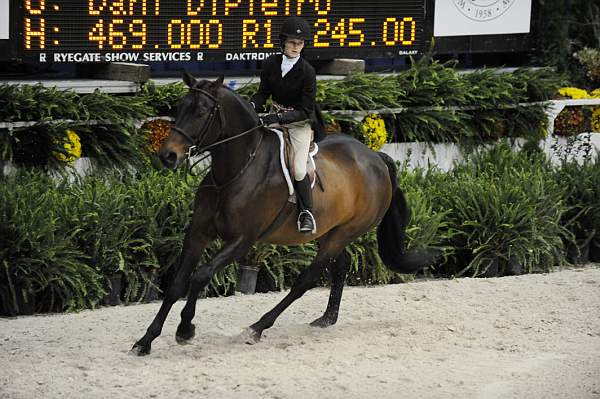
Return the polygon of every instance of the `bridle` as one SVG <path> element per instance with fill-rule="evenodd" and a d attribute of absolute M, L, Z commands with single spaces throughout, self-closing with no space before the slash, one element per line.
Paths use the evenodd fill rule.
<path fill-rule="evenodd" d="M 250 133 L 258 128 L 262 127 L 262 123 L 234 136 L 219 140 L 209 145 L 203 147 L 202 144 L 205 140 L 207 136 L 206 132 L 211 128 L 218 113 L 219 119 L 222 129 L 224 124 L 224 120 L 221 107 L 216 97 L 209 92 L 195 86 L 190 87 L 190 90 L 200 93 L 209 98 L 213 103 L 206 122 L 198 134 L 195 139 L 186 131 L 176 126 L 172 126 L 171 129 L 177 133 L 183 136 L 190 145 L 186 155 L 188 159 L 198 153 L 202 153 L 209 149 L 224 143 L 238 138 Z"/>
<path fill-rule="evenodd" d="M 206 121 L 199 133 L 197 135 L 195 140 L 188 132 L 177 126 L 172 126 L 171 129 L 185 138 L 190 145 L 188 152 L 188 158 L 192 155 L 194 150 L 201 153 L 200 149 L 207 136 L 206 132 L 211 128 L 218 113 L 221 124 L 223 127 L 223 118 L 221 108 L 217 98 L 207 91 L 197 87 L 195 85 L 189 89 L 191 90 L 200 93 L 209 98 L 213 103 Z"/>
<path fill-rule="evenodd" d="M 205 152 L 209 149 L 224 143 L 234 140 L 250 133 L 259 128 L 264 127 L 261 123 L 243 132 L 227 138 L 219 140 L 206 146 L 201 146 L 207 137 L 206 133 L 212 126 L 218 113 L 222 131 L 224 127 L 222 109 L 216 97 L 209 92 L 194 85 L 189 89 L 204 95 L 209 98 L 213 103 L 206 122 L 195 139 L 186 131 L 176 126 L 172 126 L 171 129 L 185 138 L 191 145 L 186 154 L 186 159 L 189 160 L 196 154 Z M 258 150 L 262 142 L 263 135 L 261 134 L 258 142 L 255 148 L 250 154 L 246 163 L 234 178 L 223 184 L 219 185 L 215 184 L 211 186 L 214 187 L 219 191 L 241 177 L 248 168 L 255 157 Z M 193 163 L 194 165 L 205 159 L 208 155 Z M 193 169 L 193 166 L 188 169 Z"/>

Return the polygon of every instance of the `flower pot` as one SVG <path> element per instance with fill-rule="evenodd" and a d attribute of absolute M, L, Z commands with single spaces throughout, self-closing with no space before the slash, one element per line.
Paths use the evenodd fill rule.
<path fill-rule="evenodd" d="M 109 306 L 115 306 L 121 304 L 121 300 L 120 295 L 121 297 L 122 283 L 122 273 L 117 273 L 108 277 L 109 289 L 109 293 L 105 296 L 103 300 L 103 304 Z"/>
<path fill-rule="evenodd" d="M 22 290 L 18 290 L 16 294 L 16 298 L 15 309 L 17 315 L 33 315 L 35 312 L 35 298 L 34 294 Z"/>
<path fill-rule="evenodd" d="M 590 246 L 589 241 L 587 244 L 580 246 L 573 243 L 567 243 L 567 257 L 568 261 L 574 264 L 586 264 L 589 260 L 589 254 Z"/>
<path fill-rule="evenodd" d="M 505 274 L 508 275 L 519 275 L 523 274 L 523 266 L 516 256 L 511 256 L 507 265 L 507 268 Z"/>
<path fill-rule="evenodd" d="M 592 262 L 600 262 L 600 242 L 594 241 L 593 240 L 590 244 L 589 249 L 589 260 Z"/>
<path fill-rule="evenodd" d="M 484 277 L 497 277 L 499 274 L 499 263 L 498 258 L 494 256 L 494 257 L 486 259 L 485 260 L 482 265 L 481 270 L 481 276 Z"/>
<path fill-rule="evenodd" d="M 244 294 L 253 294 L 255 293 L 257 277 L 259 269 L 260 268 L 256 266 L 242 265 L 239 267 L 240 273 L 240 292 Z"/>
<path fill-rule="evenodd" d="M 155 282 L 151 283 L 153 284 L 149 284 L 147 288 L 143 298 L 143 302 L 151 302 L 157 300 L 159 297 L 159 290 L 157 287 Z"/>

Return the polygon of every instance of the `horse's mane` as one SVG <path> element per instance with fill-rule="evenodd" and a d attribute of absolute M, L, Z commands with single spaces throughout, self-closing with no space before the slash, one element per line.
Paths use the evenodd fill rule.
<path fill-rule="evenodd" d="M 224 85 L 220 85 L 216 91 L 222 90 L 226 90 L 230 96 L 231 95 L 244 111 L 246 111 L 248 115 L 252 116 L 254 122 L 258 124 L 259 117 L 256 111 L 247 100 L 246 100 L 238 93 L 234 90 L 229 87 Z M 202 80 L 198 82 L 200 87 L 204 89 L 212 83 L 214 83 L 209 80 Z"/>
<path fill-rule="evenodd" d="M 250 102 L 244 99 L 241 95 L 231 88 L 227 86 L 223 85 L 222 88 L 226 90 L 231 94 L 244 110 L 248 112 L 248 114 L 252 116 L 255 122 L 259 122 L 259 118 L 257 113 L 255 109 L 251 106 Z"/>

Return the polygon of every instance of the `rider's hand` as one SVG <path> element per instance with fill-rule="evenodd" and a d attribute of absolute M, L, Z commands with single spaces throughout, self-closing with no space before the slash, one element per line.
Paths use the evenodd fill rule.
<path fill-rule="evenodd" d="M 278 124 L 279 122 L 279 118 L 277 114 L 268 114 L 261 118 L 261 121 L 263 125 L 267 125 Z"/>

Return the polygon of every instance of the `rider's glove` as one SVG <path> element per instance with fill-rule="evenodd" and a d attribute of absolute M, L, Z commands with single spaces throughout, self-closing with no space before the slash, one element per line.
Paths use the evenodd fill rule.
<path fill-rule="evenodd" d="M 267 125 L 278 124 L 279 122 L 279 118 L 278 114 L 268 114 L 261 118 L 261 121 L 263 125 Z"/>

